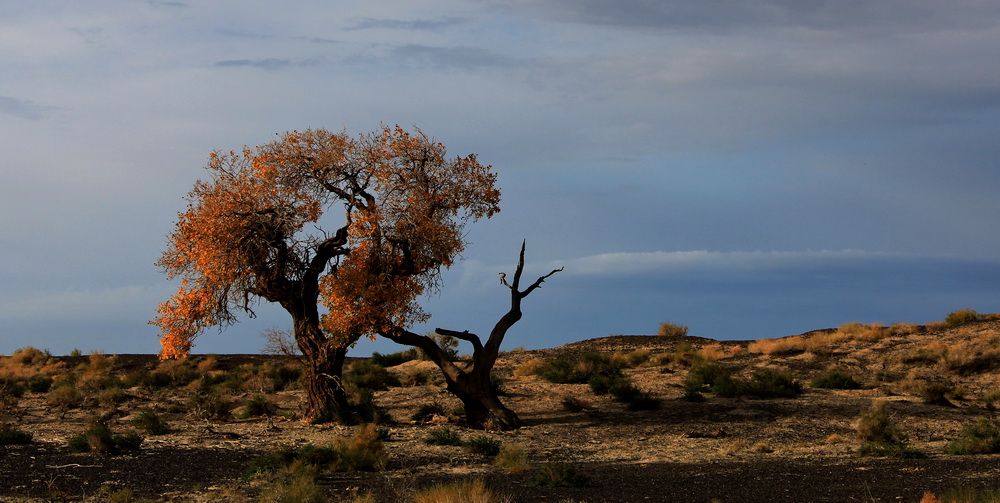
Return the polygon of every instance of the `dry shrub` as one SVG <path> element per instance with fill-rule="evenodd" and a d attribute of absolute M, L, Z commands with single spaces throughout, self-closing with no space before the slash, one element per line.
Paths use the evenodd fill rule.
<path fill-rule="evenodd" d="M 948 314 L 943 322 L 950 327 L 955 327 L 976 321 L 979 319 L 979 315 L 977 311 L 973 309 L 961 309 Z"/>
<path fill-rule="evenodd" d="M 687 326 L 668 322 L 662 322 L 658 330 L 658 336 L 677 337 L 683 337 L 687 335 L 689 329 Z"/>
<path fill-rule="evenodd" d="M 911 323 L 896 323 L 886 328 L 890 336 L 904 336 L 918 333 L 922 330 L 919 325 Z"/>
<path fill-rule="evenodd" d="M 843 443 L 848 440 L 842 435 L 835 433 L 833 433 L 826 438 L 824 442 L 827 444 L 832 444 Z"/>
<path fill-rule="evenodd" d="M 943 321 L 930 321 L 925 324 L 925 329 L 930 332 L 935 332 L 944 330 L 950 327 Z"/>
<path fill-rule="evenodd" d="M 946 368 L 959 374 L 969 374 L 986 372 L 1000 367 L 1000 341 L 995 336 L 988 339 L 979 338 L 947 346 L 943 355 L 942 361 Z"/>
<path fill-rule="evenodd" d="M 851 322 L 845 324 L 838 328 L 837 332 L 843 335 L 845 340 L 857 340 L 870 342 L 879 340 L 890 334 L 884 325 L 876 323 L 868 324 L 864 324 L 856 322 Z"/>
<path fill-rule="evenodd" d="M 519 377 L 535 375 L 538 369 L 545 363 L 545 359 L 538 357 L 530 359 L 519 365 L 513 370 L 513 375 Z"/>
<path fill-rule="evenodd" d="M 700 357 L 706 360 L 713 361 L 725 358 L 728 356 L 726 351 L 719 342 L 702 346 L 702 347 L 697 350 L 696 354 Z"/>
<path fill-rule="evenodd" d="M 478 479 L 439 484 L 416 493 L 414 497 L 414 503 L 506 503 L 512 501 L 509 497 L 500 496 L 487 489 L 483 480 Z"/>
<path fill-rule="evenodd" d="M 406 387 L 422 386 L 432 383 L 435 377 L 427 370 L 417 367 L 411 367 L 403 371 L 401 376 L 399 376 L 399 382 L 401 386 Z"/>
<path fill-rule="evenodd" d="M 944 503 L 936 497 L 933 493 L 929 491 L 925 491 L 921 500 L 920 499 L 920 503 Z"/>
<path fill-rule="evenodd" d="M 651 351 L 647 349 L 637 349 L 627 353 L 619 351 L 612 354 L 611 361 L 617 365 L 624 368 L 636 368 L 648 362 L 651 356 Z"/>
<path fill-rule="evenodd" d="M 528 455 L 524 448 L 518 445 L 512 444 L 504 444 L 495 459 L 495 465 L 499 468 L 508 473 L 522 473 L 528 471 L 530 467 Z"/>
<path fill-rule="evenodd" d="M 749 352 L 754 353 L 765 354 L 770 356 L 806 351 L 805 337 L 801 336 L 791 336 L 787 337 L 774 339 L 762 339 L 751 343 L 748 347 Z"/>

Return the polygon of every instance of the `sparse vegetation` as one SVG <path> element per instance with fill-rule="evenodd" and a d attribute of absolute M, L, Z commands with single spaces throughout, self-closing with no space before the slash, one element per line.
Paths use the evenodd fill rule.
<path fill-rule="evenodd" d="M 468 451 L 474 454 L 489 456 L 495 456 L 500 453 L 502 444 L 500 440 L 494 437 L 485 435 L 479 435 L 470 439 L 466 442 L 464 444 Z"/>
<path fill-rule="evenodd" d="M 459 433 L 452 428 L 447 426 L 441 426 L 431 430 L 423 441 L 428 444 L 446 446 L 462 446 L 463 442 Z"/>
<path fill-rule="evenodd" d="M 858 437 L 862 442 L 859 452 L 865 455 L 880 457 L 892 457 L 909 458 L 926 457 L 923 453 L 912 448 L 907 443 L 907 437 L 892 419 L 886 401 L 875 401 L 869 409 L 863 411 L 859 419 L 857 429 Z"/>
<path fill-rule="evenodd" d="M 590 479 L 586 475 L 581 473 L 573 466 L 569 464 L 556 462 L 548 462 L 537 465 L 529 481 L 529 485 L 537 487 L 586 487 L 590 485 Z"/>
<path fill-rule="evenodd" d="M 953 328 L 976 321 L 980 318 L 978 312 L 973 309 L 962 309 L 949 313 L 946 317 L 944 321 L 947 326 Z"/>
<path fill-rule="evenodd" d="M 842 370 L 837 369 L 833 369 L 815 377 L 811 382 L 811 386 L 815 388 L 828 389 L 843 389 L 847 390 L 858 389 L 862 387 L 860 382 L 852 375 Z"/>
<path fill-rule="evenodd" d="M 151 408 L 142 408 L 138 413 L 130 422 L 132 426 L 152 436 L 163 435 L 169 433 L 170 429 L 165 421 Z"/>
<path fill-rule="evenodd" d="M 489 490 L 481 479 L 470 480 L 439 484 L 417 492 L 414 497 L 414 503 L 508 503 L 512 499 L 500 496 Z"/>
<path fill-rule="evenodd" d="M 949 454 L 989 454 L 1000 453 L 1000 429 L 994 421 L 986 418 L 980 418 L 975 422 L 966 426 L 961 432 L 959 438 L 945 446 L 944 451 Z"/>
<path fill-rule="evenodd" d="M 0 445 L 30 444 L 33 440 L 33 434 L 25 432 L 10 425 L 0 423 Z"/>
<path fill-rule="evenodd" d="M 129 431 L 123 434 L 114 434 L 104 418 L 96 418 L 84 432 L 68 440 L 68 447 L 74 452 L 88 452 L 102 454 L 116 454 L 122 451 L 134 451 L 139 449 L 143 439 L 134 431 Z"/>

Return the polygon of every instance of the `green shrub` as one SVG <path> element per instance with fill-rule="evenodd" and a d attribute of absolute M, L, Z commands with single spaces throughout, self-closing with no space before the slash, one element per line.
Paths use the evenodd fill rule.
<path fill-rule="evenodd" d="M 22 398 L 28 388 L 20 381 L 12 376 L 0 376 L 0 394 L 7 395 L 16 398 Z"/>
<path fill-rule="evenodd" d="M 301 383 L 304 372 L 302 365 L 292 364 L 284 364 L 282 365 L 265 365 L 265 374 L 270 379 L 272 387 L 276 391 L 280 391 L 292 388 Z"/>
<path fill-rule="evenodd" d="M 590 485 L 589 477 L 577 471 L 573 466 L 562 463 L 543 463 L 536 468 L 529 481 L 529 485 L 536 487 L 586 487 Z"/>
<path fill-rule="evenodd" d="M 307 445 L 298 449 L 287 447 L 278 449 L 251 462 L 243 477 L 248 479 L 275 472 L 298 463 L 302 466 L 308 466 L 338 472 L 361 471 L 370 471 L 382 469 L 388 459 L 378 429 L 375 425 L 365 425 L 357 430 L 352 437 L 337 439 L 328 446 Z"/>
<path fill-rule="evenodd" d="M 691 367 L 684 381 L 684 387 L 686 391 L 693 392 L 712 391 L 715 386 L 719 383 L 726 380 L 731 380 L 732 370 L 718 363 L 704 361 L 698 363 Z"/>
<path fill-rule="evenodd" d="M 754 372 L 751 376 L 751 379 L 745 383 L 742 395 L 747 395 L 762 399 L 779 398 L 792 398 L 796 397 L 802 393 L 802 387 L 801 383 L 788 374 L 768 369 L 763 369 Z"/>
<path fill-rule="evenodd" d="M 427 437 L 422 440 L 426 443 L 432 445 L 453 446 L 460 446 L 464 444 L 459 433 L 453 429 L 447 426 L 441 426 L 430 431 Z"/>
<path fill-rule="evenodd" d="M 274 402 L 261 395 L 254 395 L 247 403 L 242 414 L 243 418 L 260 417 L 264 416 L 268 417 L 276 415 L 278 413 L 279 409 L 278 405 Z"/>
<path fill-rule="evenodd" d="M 834 369 L 817 376 L 811 381 L 811 386 L 815 388 L 830 389 L 839 389 L 852 390 L 861 388 L 861 383 L 855 379 L 855 377 L 845 371 Z"/>
<path fill-rule="evenodd" d="M 948 314 L 945 319 L 945 324 L 949 327 L 955 327 L 976 321 L 979 319 L 979 315 L 977 311 L 973 309 L 961 309 Z"/>
<path fill-rule="evenodd" d="M 318 467 L 296 460 L 287 466 L 283 466 L 276 470 L 271 481 L 262 488 L 258 501 L 276 503 L 323 503 L 328 501 L 324 495 L 320 486 L 317 482 Z"/>
<path fill-rule="evenodd" d="M 906 436 L 892 420 L 886 403 L 882 401 L 875 401 L 870 408 L 862 412 L 859 419 L 857 428 L 858 438 L 863 442 L 859 450 L 860 454 L 882 457 L 917 458 L 927 457 L 923 453 L 908 446 Z"/>
<path fill-rule="evenodd" d="M 501 449 L 501 440 L 492 437 L 484 435 L 480 435 L 472 438 L 464 444 L 470 453 L 488 456 L 495 456 L 499 454 Z"/>
<path fill-rule="evenodd" d="M 374 352 L 369 359 L 372 363 L 385 367 L 392 367 L 410 361 L 417 359 L 419 355 L 415 347 L 407 350 L 395 353 L 385 354 Z"/>
<path fill-rule="evenodd" d="M 560 359 L 550 359 L 540 364 L 535 370 L 535 374 L 549 382 L 570 384 L 571 383 L 586 383 L 595 378 L 615 377 L 622 375 L 621 366 L 604 355 L 589 352 L 580 354 L 576 361 Z"/>
<path fill-rule="evenodd" d="M 1000 430 L 995 422 L 985 418 L 981 418 L 977 421 L 967 426 L 962 430 L 958 439 L 946 445 L 943 451 L 949 454 L 987 454 L 1000 453 Z"/>
<path fill-rule="evenodd" d="M 107 454 L 116 454 L 124 450 L 133 451 L 139 449 L 143 439 L 134 431 L 130 431 L 124 434 L 113 434 L 105 420 L 98 418 L 91 422 L 90 426 L 82 433 L 68 440 L 68 447 L 74 452 L 89 452 Z"/>
<path fill-rule="evenodd" d="M 46 400 L 49 405 L 64 409 L 75 408 L 81 405 L 83 398 L 74 381 L 70 379 L 66 379 L 61 381 L 49 390 L 46 396 Z"/>
<path fill-rule="evenodd" d="M 197 393 L 188 398 L 187 405 L 188 410 L 197 417 L 203 419 L 227 420 L 231 418 L 235 403 L 228 397 L 217 392 L 210 392 L 206 393 Z"/>
<path fill-rule="evenodd" d="M 25 444 L 30 444 L 33 440 L 33 435 L 15 428 L 9 425 L 0 423 L 0 445 Z"/>
<path fill-rule="evenodd" d="M 164 420 L 151 408 L 142 408 L 130 422 L 132 426 L 151 435 L 157 436 L 169 433 L 170 429 Z"/>
<path fill-rule="evenodd" d="M 34 393 L 47 393 L 51 388 L 54 381 L 51 376 L 43 374 L 38 374 L 33 376 L 27 381 L 27 389 Z"/>
<path fill-rule="evenodd" d="M 367 360 L 359 360 L 351 364 L 351 365 L 344 374 L 344 379 L 347 384 L 362 388 L 374 390 L 385 390 L 392 386 L 400 386 L 399 379 L 393 374 L 389 372 L 382 366 Z"/>

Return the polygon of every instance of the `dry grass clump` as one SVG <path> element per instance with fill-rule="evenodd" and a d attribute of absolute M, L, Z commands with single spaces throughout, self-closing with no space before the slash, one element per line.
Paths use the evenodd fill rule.
<path fill-rule="evenodd" d="M 499 453 L 496 457 L 494 463 L 500 469 L 508 473 L 522 473 L 528 471 L 530 467 L 528 455 L 525 449 L 519 445 L 511 444 L 503 444 Z"/>
<path fill-rule="evenodd" d="M 612 354 L 611 361 L 623 368 L 635 368 L 645 364 L 650 360 L 652 352 L 647 349 L 637 349 L 627 353 L 619 351 Z"/>
<path fill-rule="evenodd" d="M 879 340 L 889 335 L 889 332 L 884 325 L 876 323 L 868 324 L 864 324 L 856 322 L 851 322 L 843 325 L 838 328 L 837 333 L 841 335 L 842 340 L 856 340 L 870 342 Z"/>
<path fill-rule="evenodd" d="M 507 503 L 512 501 L 511 497 L 497 495 L 488 489 L 482 479 L 476 479 L 440 484 L 417 492 L 414 497 L 414 503 Z"/>
<path fill-rule="evenodd" d="M 802 336 L 792 336 L 783 338 L 771 339 L 763 339 L 750 343 L 747 350 L 751 353 L 765 354 L 771 356 L 806 351 L 806 338 Z"/>

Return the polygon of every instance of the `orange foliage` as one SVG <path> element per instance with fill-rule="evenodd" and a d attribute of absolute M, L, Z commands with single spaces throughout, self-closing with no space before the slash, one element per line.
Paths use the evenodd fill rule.
<path fill-rule="evenodd" d="M 387 126 L 356 138 L 323 130 L 287 133 L 272 143 L 240 152 L 211 153 L 207 167 L 212 179 L 196 183 L 158 264 L 171 277 L 185 280 L 177 295 L 160 306 L 157 317 L 149 323 L 159 325 L 164 358 L 187 354 L 195 337 L 206 327 L 234 322 L 236 310 L 248 310 L 256 300 L 279 302 L 292 313 L 289 303 L 300 301 L 301 292 L 314 288 L 320 297 L 314 300 L 327 308 L 321 327 L 339 344 L 348 344 L 392 325 L 405 326 L 428 318 L 415 299 L 438 285 L 440 269 L 449 267 L 464 247 L 464 224 L 497 213 L 500 194 L 489 166 L 481 166 L 474 155 L 447 159 L 445 147 L 420 133 Z M 343 207 L 341 228 L 334 236 L 318 227 L 325 210 Z"/>

